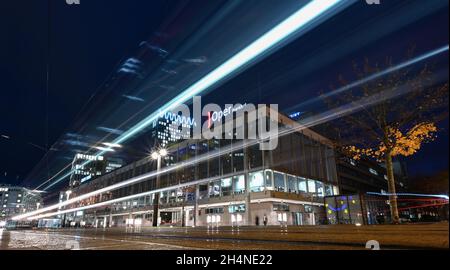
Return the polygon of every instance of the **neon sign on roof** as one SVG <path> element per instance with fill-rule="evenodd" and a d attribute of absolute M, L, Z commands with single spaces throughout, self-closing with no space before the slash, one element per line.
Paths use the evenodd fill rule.
<path fill-rule="evenodd" d="M 227 105 L 224 110 L 216 111 L 209 112 L 207 116 L 208 127 L 211 127 L 213 122 L 221 122 L 223 118 L 231 114 L 240 111 L 246 106 L 246 102 L 245 104 L 240 104 L 236 106 L 231 105 Z M 194 127 L 197 126 L 197 121 L 193 117 L 181 115 L 173 112 L 167 111 L 169 112 L 160 112 L 160 118 L 163 118 L 172 122 L 179 125 Z"/>

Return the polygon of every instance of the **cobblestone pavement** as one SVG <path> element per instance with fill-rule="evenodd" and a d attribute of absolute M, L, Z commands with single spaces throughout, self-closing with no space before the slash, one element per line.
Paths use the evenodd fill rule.
<path fill-rule="evenodd" d="M 448 223 L 435 223 L 433 224 L 364 226 L 340 225 L 291 227 L 247 227 L 233 228 L 229 227 L 213 228 L 171 228 L 167 227 L 151 228 L 118 228 L 35 230 L 0 230 L 0 249 L 30 249 L 53 250 L 73 249 L 90 250 L 155 250 L 204 249 L 245 250 L 270 250 L 274 249 L 293 250 L 311 250 L 364 249 L 368 240 L 376 240 L 380 245 L 380 249 L 448 249 L 448 235 L 449 227 Z"/>

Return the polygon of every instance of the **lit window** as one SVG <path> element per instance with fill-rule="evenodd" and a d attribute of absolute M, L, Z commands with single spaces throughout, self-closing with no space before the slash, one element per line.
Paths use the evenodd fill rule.
<path fill-rule="evenodd" d="M 307 192 L 307 180 L 303 178 L 300 178 L 299 181 L 299 191 L 303 192 Z"/>
<path fill-rule="evenodd" d="M 316 193 L 316 188 L 315 181 L 313 180 L 308 180 L 308 189 L 309 193 Z"/>
<path fill-rule="evenodd" d="M 277 218 L 278 221 L 281 222 L 283 221 L 283 218 L 282 213 L 278 213 Z"/>
<path fill-rule="evenodd" d="M 259 172 L 251 173 L 250 176 L 250 190 L 253 192 L 257 192 L 263 190 L 264 184 L 264 179 L 263 172 L 261 171 Z"/>
<path fill-rule="evenodd" d="M 339 190 L 338 186 L 333 186 L 333 195 L 339 195 Z"/>

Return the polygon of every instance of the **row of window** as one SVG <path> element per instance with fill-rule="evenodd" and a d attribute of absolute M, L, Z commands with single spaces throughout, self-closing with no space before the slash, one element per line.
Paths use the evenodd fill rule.
<path fill-rule="evenodd" d="M 305 178 L 287 174 L 271 170 L 266 170 L 249 173 L 249 188 L 251 192 L 258 192 L 266 190 L 274 190 L 282 192 L 297 193 L 309 193 L 320 197 L 338 195 L 339 193 L 338 187 L 334 185 L 324 183 L 320 181 Z M 246 189 L 244 175 L 237 175 L 237 176 L 225 178 L 211 182 L 207 187 L 208 195 L 210 197 L 218 197 L 244 193 Z M 205 191 L 205 185 L 200 187 L 200 192 Z"/>
<path fill-rule="evenodd" d="M 246 210 L 245 204 L 238 204 L 236 205 L 230 205 L 228 208 L 228 213 L 232 214 L 237 213 L 244 213 Z M 223 214 L 224 212 L 224 208 L 222 207 L 216 207 L 212 208 L 209 208 L 205 209 L 205 214 Z"/>

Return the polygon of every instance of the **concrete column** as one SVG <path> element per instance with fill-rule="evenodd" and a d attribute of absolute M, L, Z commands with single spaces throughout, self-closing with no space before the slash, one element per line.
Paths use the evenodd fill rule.
<path fill-rule="evenodd" d="M 194 226 L 198 226 L 198 222 L 199 216 L 198 217 L 199 207 L 198 199 L 199 197 L 199 186 L 198 183 L 195 187 L 195 195 L 194 212 Z"/>
<path fill-rule="evenodd" d="M 159 224 L 158 225 L 159 207 L 159 192 L 155 193 L 155 194 L 153 210 L 153 217 L 154 215 L 153 222 L 153 227 L 157 227 Z M 159 174 L 161 167 L 161 156 L 158 156 L 157 163 L 157 171 L 156 184 L 155 189 L 161 188 L 160 187 L 160 174 Z"/>
<path fill-rule="evenodd" d="M 245 195 L 246 217 L 247 217 L 246 220 L 247 220 L 245 224 L 248 225 L 252 225 L 251 215 L 250 206 L 250 200 L 251 202 L 250 195 L 250 183 L 248 173 L 248 148 L 244 148 L 244 174 L 245 186 L 246 190 Z"/>

